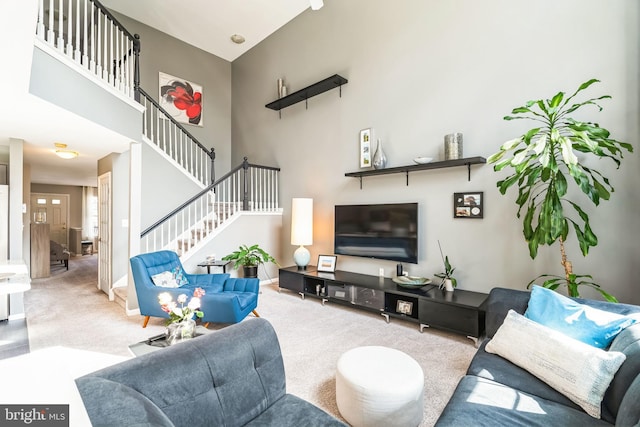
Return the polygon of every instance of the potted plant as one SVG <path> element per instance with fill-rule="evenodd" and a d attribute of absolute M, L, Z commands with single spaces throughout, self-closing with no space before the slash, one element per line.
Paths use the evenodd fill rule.
<path fill-rule="evenodd" d="M 568 296 L 579 297 L 578 287 L 583 285 L 595 288 L 607 301 L 618 301 L 592 280 L 592 276 L 575 274 L 566 256 L 565 245 L 572 227 L 583 256 L 587 255 L 590 247 L 597 245 L 598 241 L 590 223 L 588 215 L 575 196 L 581 193 L 568 191 L 572 181 L 594 205 L 598 206 L 601 200 L 608 200 L 614 190 L 608 178 L 577 157 L 575 152 L 582 153 L 582 157 L 610 158 L 619 168 L 624 151 L 633 152 L 632 145 L 610 138 L 610 132 L 596 123 L 580 121 L 569 116 L 584 106 L 595 106 L 601 112 L 600 100 L 611 98 L 607 95 L 588 99 L 582 102 L 574 101 L 575 96 L 599 80 L 592 79 L 582 84 L 571 96 L 565 97 L 565 92 L 559 92 L 550 99 L 534 100 L 514 109 L 511 116 L 505 116 L 505 120 L 525 119 L 536 121 L 536 126 L 517 138 L 503 144 L 498 152 L 489 157 L 488 162 L 493 163 L 495 172 L 509 167 L 514 169 L 513 174 L 497 182 L 497 186 L 503 195 L 509 187 L 517 183 L 519 193 L 515 203 L 519 206 L 517 217 L 525 210 L 523 221 L 523 233 L 528 245 L 531 258 L 535 259 L 540 245 L 550 245 L 559 242 L 561 263 L 565 271 L 564 277 L 544 274 L 531 281 L 527 287 L 540 278 L 546 278 L 542 286 L 555 290 L 562 284 L 566 285 Z M 514 157 L 506 157 L 508 152 Z"/>
<path fill-rule="evenodd" d="M 221 259 L 231 261 L 234 263 L 234 268 L 237 269 L 241 266 L 243 267 L 243 273 L 244 277 L 251 278 L 257 277 L 257 270 L 259 265 L 264 263 L 271 262 L 278 265 L 277 261 L 257 244 L 251 246 L 243 245 L 239 246 L 239 249 L 229 254 Z"/>
<path fill-rule="evenodd" d="M 443 256 L 442 251 L 439 240 L 438 243 L 445 270 L 443 273 L 438 273 L 434 275 L 442 279 L 440 284 L 438 288 L 443 289 L 443 288 L 447 291 L 452 292 L 457 285 L 457 280 L 453 276 L 453 272 L 455 271 L 455 267 L 452 267 L 448 259 L 448 256 Z"/>

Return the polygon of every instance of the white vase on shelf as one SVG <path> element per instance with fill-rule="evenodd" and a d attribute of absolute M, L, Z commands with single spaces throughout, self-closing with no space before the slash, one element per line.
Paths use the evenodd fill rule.
<path fill-rule="evenodd" d="M 378 139 L 377 142 L 377 146 L 373 159 L 373 165 L 374 169 L 383 169 L 385 168 L 387 163 L 387 159 L 382 147 L 382 143 L 380 139 Z"/>

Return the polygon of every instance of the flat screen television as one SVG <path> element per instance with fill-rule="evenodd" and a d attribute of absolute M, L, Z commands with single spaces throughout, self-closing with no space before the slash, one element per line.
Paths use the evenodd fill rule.
<path fill-rule="evenodd" d="M 365 257 L 411 263 L 418 263 L 418 203 L 403 203 L 397 204 L 341 205 L 335 205 L 335 219 L 334 252 L 336 254 Z"/>

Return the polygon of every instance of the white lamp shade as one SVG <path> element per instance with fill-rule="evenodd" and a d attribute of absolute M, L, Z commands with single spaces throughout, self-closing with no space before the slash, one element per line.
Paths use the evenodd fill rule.
<path fill-rule="evenodd" d="M 313 199 L 309 198 L 293 198 L 292 203 L 291 241 L 291 245 L 311 245 L 313 242 Z"/>

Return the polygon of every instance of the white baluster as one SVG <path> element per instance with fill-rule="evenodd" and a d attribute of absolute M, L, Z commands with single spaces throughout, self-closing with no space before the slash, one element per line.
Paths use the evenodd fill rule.
<path fill-rule="evenodd" d="M 108 21 L 109 25 L 110 34 L 109 41 L 109 61 L 105 64 L 108 65 L 108 74 L 109 78 L 108 80 L 109 84 L 115 85 L 115 65 L 116 67 L 114 52 L 114 39 L 115 25 L 110 20 Z"/>
<path fill-rule="evenodd" d="M 67 40 L 66 47 L 66 54 L 69 58 L 73 58 L 73 47 L 72 45 L 73 29 L 72 25 L 73 21 L 73 2 L 69 0 L 68 4 L 67 21 L 67 32 L 66 36 L 63 33 L 63 37 L 66 37 Z M 62 7 L 62 1 L 61 4 Z M 64 14 L 63 17 L 64 19 Z"/>
<path fill-rule="evenodd" d="M 36 29 L 36 34 L 40 40 L 45 40 L 45 35 L 44 12 L 44 0 L 39 0 L 38 3 L 38 17 Z"/>
<path fill-rule="evenodd" d="M 122 91 L 121 82 L 121 62 L 122 58 L 120 54 L 121 32 L 117 26 L 112 22 L 113 35 L 114 39 L 114 56 L 112 60 L 113 64 L 114 76 L 114 86 L 117 90 Z"/>
<path fill-rule="evenodd" d="M 60 0 L 58 4 L 59 8 L 57 12 L 58 12 L 58 28 L 57 47 L 60 51 L 64 53 L 64 49 L 63 26 L 63 16 L 64 18 L 63 2 L 64 1 Z M 55 13 L 55 10 L 51 11 L 50 9 L 50 13 Z"/>
<path fill-rule="evenodd" d="M 47 37 L 47 41 L 51 46 L 55 46 L 54 17 L 55 14 L 54 10 L 54 2 L 53 0 L 49 0 L 49 13 Z"/>
<path fill-rule="evenodd" d="M 87 0 L 83 0 L 83 9 L 84 13 L 83 20 L 84 24 L 83 29 L 83 52 L 81 62 L 85 67 L 89 67 L 88 54 L 88 36 L 89 26 L 88 7 Z"/>
<path fill-rule="evenodd" d="M 75 36 L 75 40 L 73 40 L 74 48 L 74 60 L 79 63 L 81 62 L 80 41 L 81 40 L 80 35 L 80 16 L 81 18 L 80 9 L 80 0 L 76 0 L 75 16 L 76 26 Z M 68 36 L 71 37 L 71 35 Z"/>
<path fill-rule="evenodd" d="M 108 19 L 106 15 L 101 15 L 100 21 L 103 21 L 103 25 L 102 54 L 103 54 L 101 67 L 102 71 L 102 79 L 108 83 L 108 70 L 109 66 L 108 61 L 108 42 L 109 36 L 108 38 L 109 30 Z"/>
<path fill-rule="evenodd" d="M 98 77 L 102 77 L 101 55 L 102 51 L 101 50 L 103 42 L 102 23 L 102 19 L 97 8 L 92 14 L 92 19 L 94 19 L 94 14 L 96 14 L 97 21 L 97 25 L 95 37 L 95 43 L 96 49 L 95 60 L 96 74 Z"/>

